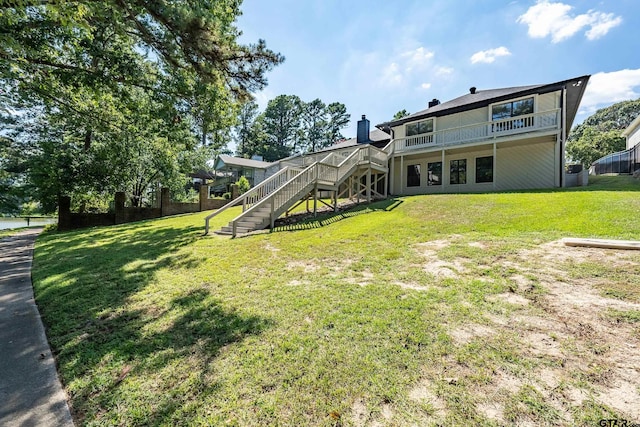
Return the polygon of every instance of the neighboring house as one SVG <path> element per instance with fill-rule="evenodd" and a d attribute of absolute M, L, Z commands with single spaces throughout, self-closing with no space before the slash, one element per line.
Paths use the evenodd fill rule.
<path fill-rule="evenodd" d="M 279 216 L 287 213 L 303 200 L 313 199 L 314 214 L 321 197 L 331 197 L 330 206 L 336 209 L 339 198 L 367 201 L 390 196 L 435 193 L 477 192 L 564 187 L 578 184 L 576 180 L 568 181 L 565 169 L 565 143 L 589 79 L 588 75 L 554 83 L 487 90 L 470 89 L 470 93 L 444 103 L 434 99 L 427 109 L 400 119 L 377 125 L 378 130 L 370 131 L 370 124 L 364 115 L 358 123 L 357 138 L 341 142 L 314 153 L 293 156 L 270 164 L 263 182 L 228 205 L 242 204 L 243 212 L 219 232 L 235 235 L 271 226 Z M 215 213 L 206 218 L 206 231 L 212 218 Z"/>
<path fill-rule="evenodd" d="M 616 175 L 623 174 L 632 174 L 640 168 L 640 115 L 620 134 L 626 139 L 626 150 L 605 156 L 595 161 L 590 168 L 590 173 L 595 175 L 608 174 Z"/>
<path fill-rule="evenodd" d="M 444 103 L 434 100 L 430 102 L 428 109 L 400 119 L 378 125 L 379 129 L 392 129 L 393 145 L 390 149 L 390 194 L 401 195 L 440 192 L 469 192 L 562 187 L 566 186 L 565 171 L 564 145 L 588 81 L 589 75 L 549 84 L 486 90 L 470 89 L 470 93 Z"/>
<path fill-rule="evenodd" d="M 271 166 L 271 163 L 259 160 L 234 157 L 226 155 L 220 155 L 216 160 L 214 166 L 214 170 L 227 174 L 229 183 L 235 182 L 243 175 L 249 182 L 252 187 L 262 182 L 265 178 L 265 172 L 268 167 Z"/>

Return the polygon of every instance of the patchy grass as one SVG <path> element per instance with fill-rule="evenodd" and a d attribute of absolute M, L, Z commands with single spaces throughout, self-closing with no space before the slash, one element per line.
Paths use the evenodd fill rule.
<path fill-rule="evenodd" d="M 615 181 L 616 191 L 608 191 L 605 180 L 578 190 L 491 194 L 417 196 L 388 200 L 278 228 L 274 232 L 235 239 L 202 235 L 205 213 L 104 228 L 42 235 L 36 244 L 34 277 L 36 296 L 78 425 L 463 425 L 592 425 L 598 417 L 639 419 L 638 371 L 631 368 L 640 364 L 637 312 L 640 253 L 565 247 L 556 241 L 564 236 L 639 239 L 637 183 Z M 239 213 L 235 208 L 213 219 L 212 228 L 221 227 Z"/>

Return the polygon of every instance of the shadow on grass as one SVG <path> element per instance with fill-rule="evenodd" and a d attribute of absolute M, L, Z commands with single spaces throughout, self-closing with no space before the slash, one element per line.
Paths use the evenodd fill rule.
<path fill-rule="evenodd" d="M 261 332 L 269 326 L 269 320 L 236 312 L 212 296 L 204 283 L 188 292 L 171 284 L 157 283 L 156 274 L 160 269 L 196 268 L 204 259 L 195 259 L 190 251 L 179 250 L 199 238 L 201 228 L 189 224 L 183 227 L 150 221 L 133 225 L 51 234 L 42 238 L 36 250 L 34 282 L 37 302 L 47 327 L 47 334 L 58 362 L 62 379 L 67 388 L 72 384 L 71 401 L 76 423 L 94 422 L 118 405 L 132 406 L 122 386 L 126 377 L 135 376 L 135 387 L 141 387 L 141 401 L 155 401 L 149 408 L 127 408 L 125 419 L 109 420 L 104 422 L 119 424 L 172 424 L 171 418 L 184 411 L 190 400 L 203 398 L 217 389 L 217 385 L 206 380 L 209 364 L 224 346 Z M 184 360 L 196 360 L 191 372 L 176 374 L 177 385 L 167 378 L 156 378 L 154 385 L 138 385 L 166 370 L 179 370 Z M 153 282 L 157 289 L 158 301 L 141 303 L 139 298 L 131 298 Z M 189 392 L 174 394 L 188 378 Z"/>
<path fill-rule="evenodd" d="M 368 213 L 380 211 L 392 211 L 404 202 L 394 198 L 390 198 L 368 204 L 360 204 L 342 211 L 338 212 L 319 213 L 317 217 L 307 213 L 293 216 L 279 221 L 271 232 L 291 231 L 299 230 L 320 228 L 345 219 Z M 286 222 L 291 220 L 291 224 Z"/>

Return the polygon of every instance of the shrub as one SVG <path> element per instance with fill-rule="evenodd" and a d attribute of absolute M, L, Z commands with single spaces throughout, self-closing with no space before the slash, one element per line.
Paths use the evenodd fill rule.
<path fill-rule="evenodd" d="M 247 192 L 250 188 L 251 187 L 249 182 L 246 177 L 242 176 L 241 176 L 236 183 L 237 187 L 238 185 L 238 190 L 239 194 L 243 194 Z"/>
<path fill-rule="evenodd" d="M 223 193 L 222 197 L 227 200 L 231 199 L 231 193 L 229 192 L 225 192 L 227 193 Z"/>

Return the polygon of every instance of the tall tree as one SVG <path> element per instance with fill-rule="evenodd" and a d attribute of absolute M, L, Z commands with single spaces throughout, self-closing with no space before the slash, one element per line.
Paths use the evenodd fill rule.
<path fill-rule="evenodd" d="M 260 153 L 266 161 L 274 161 L 288 156 L 298 148 L 299 144 L 299 132 L 302 108 L 303 104 L 299 97 L 295 95 L 280 95 L 269 101 L 267 106 L 261 118 L 261 122 L 265 133 L 268 139 L 267 144 Z"/>
<path fill-rule="evenodd" d="M 235 133 L 236 150 L 236 154 L 242 157 L 251 157 L 255 152 L 255 148 L 253 144 L 255 137 L 253 130 L 256 119 L 258 115 L 259 107 L 255 102 L 251 101 L 243 104 L 240 108 L 238 116 L 237 124 L 234 129 Z"/>
<path fill-rule="evenodd" d="M 0 83 L 5 91 L 10 91 L 17 109 L 38 111 L 39 127 L 24 131 L 18 143 L 27 144 L 26 134 L 37 135 L 29 173 L 49 199 L 54 190 L 60 193 L 122 186 L 124 181 L 103 170 L 118 171 L 122 178 L 132 171 L 110 168 L 109 153 L 138 153 L 141 157 L 119 165 L 134 170 L 148 148 L 160 159 L 166 153 L 171 164 L 184 163 L 199 157 L 198 146 L 221 145 L 228 139 L 225 133 L 235 117 L 235 103 L 250 98 L 250 92 L 265 87 L 265 72 L 284 60 L 281 56 L 267 49 L 263 40 L 249 46 L 237 43 L 239 33 L 235 26 L 241 2 L 236 0 L 169 1 L 145 2 L 140 0 L 66 1 L 17 0 L 0 6 Z M 50 166 L 40 161 L 45 152 L 54 156 Z M 170 181 L 176 175 L 164 170 L 157 176 Z M 131 194 L 134 198 L 141 191 L 131 188 Z M 46 170 L 50 179 L 39 179 Z M 195 144 L 196 133 L 201 144 Z M 158 165 L 151 169 L 164 169 Z"/>
<path fill-rule="evenodd" d="M 595 160 L 612 153 L 625 149 L 625 140 L 620 135 L 622 130 L 629 126 L 632 121 L 640 115 L 640 99 L 633 101 L 624 101 L 599 110 L 580 124 L 573 128 L 567 140 L 566 149 L 567 156 L 573 161 L 580 162 L 589 167 Z"/>
<path fill-rule="evenodd" d="M 301 148 L 309 152 L 314 152 L 323 146 L 328 129 L 327 111 L 326 106 L 320 99 L 316 99 L 308 103 L 304 104 L 301 114 L 302 122 L 302 127 L 303 143 Z"/>
<path fill-rule="evenodd" d="M 410 114 L 406 109 L 404 109 L 395 113 L 393 117 L 394 120 L 402 119 Z"/>
<path fill-rule="evenodd" d="M 338 102 L 334 102 L 327 105 L 328 123 L 326 137 L 324 146 L 327 146 L 332 144 L 339 140 L 344 138 L 341 132 L 348 124 L 350 120 L 350 114 L 347 113 L 346 106 L 343 104 Z"/>

